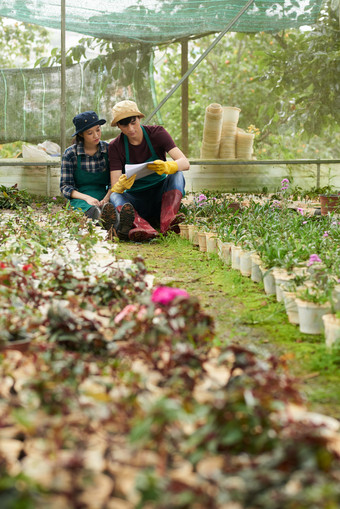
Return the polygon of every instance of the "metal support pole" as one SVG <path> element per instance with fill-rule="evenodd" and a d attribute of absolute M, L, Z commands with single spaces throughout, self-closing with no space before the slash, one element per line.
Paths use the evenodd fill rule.
<path fill-rule="evenodd" d="M 181 119 L 181 134 L 182 132 L 181 149 L 184 154 L 188 155 L 188 105 L 189 101 L 188 86 L 188 77 L 182 84 L 182 102 L 181 106 L 182 110 Z M 188 69 L 188 40 L 186 39 L 181 42 L 181 75 L 184 76 Z"/>
<path fill-rule="evenodd" d="M 241 16 L 245 13 L 255 0 L 249 0 L 247 3 L 220 34 L 217 37 L 209 47 L 205 51 L 196 61 L 193 65 L 175 85 L 163 99 L 160 103 L 148 117 L 147 117 L 143 123 L 147 124 L 150 120 L 158 111 L 173 94 L 182 84 L 187 78 L 196 68 L 201 62 L 223 37 L 236 23 Z"/>
<path fill-rule="evenodd" d="M 47 171 L 46 176 L 46 191 L 48 198 L 51 194 L 51 168 L 52 167 L 48 166 L 46 168 Z"/>
<path fill-rule="evenodd" d="M 60 139 L 61 155 L 63 154 L 66 148 L 66 131 L 65 127 L 66 119 L 66 56 L 65 33 L 65 29 L 66 9 L 65 0 L 61 0 L 61 86 L 60 109 Z"/>
<path fill-rule="evenodd" d="M 317 163 L 317 167 L 316 184 L 316 188 L 319 189 L 320 187 L 320 183 L 321 167 L 320 162 Z"/>

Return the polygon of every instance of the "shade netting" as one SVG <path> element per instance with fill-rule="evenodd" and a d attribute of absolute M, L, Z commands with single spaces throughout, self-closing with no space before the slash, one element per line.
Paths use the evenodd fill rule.
<path fill-rule="evenodd" d="M 115 41 L 137 41 L 158 44 L 192 36 L 200 36 L 213 32 L 221 32 L 246 4 L 246 0 L 101 0 L 97 2 L 90 0 L 66 0 L 66 30 Z M 267 31 L 276 32 L 286 28 L 291 28 L 314 23 L 323 0 L 255 0 L 251 7 L 241 17 L 232 30 L 239 32 L 254 32 Z M 52 28 L 60 28 L 61 8 L 61 0 L 1 0 L 0 15 Z"/>
<path fill-rule="evenodd" d="M 294 28 L 315 23 L 323 0 L 255 0 L 249 8 L 247 0 L 101 0 L 97 2 L 90 0 L 66 0 L 65 30 L 113 41 L 132 43 L 129 50 L 116 52 L 112 55 L 66 68 L 66 136 L 71 136 L 73 129 L 72 118 L 76 113 L 89 109 L 95 109 L 100 116 L 111 120 L 111 107 L 117 101 L 129 98 L 136 100 L 141 110 L 149 113 L 155 105 L 152 100 L 152 68 L 150 61 L 155 46 L 186 38 L 200 37 L 209 33 L 223 32 L 243 9 L 247 8 L 232 26 L 232 32 L 277 32 L 287 28 Z M 22 140 L 32 142 L 41 142 L 47 139 L 58 142 L 60 138 L 60 103 L 61 80 L 60 67 L 35 69 L 0 69 L 0 143 Z M 61 29 L 61 0 L 2 0 L 0 4 L 0 16 L 57 29 Z M 103 129 L 103 138 L 113 137 L 114 133 L 108 122 Z"/>

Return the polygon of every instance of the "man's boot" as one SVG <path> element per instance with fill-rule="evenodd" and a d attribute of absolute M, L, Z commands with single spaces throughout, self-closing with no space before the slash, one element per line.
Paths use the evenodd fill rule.
<path fill-rule="evenodd" d="M 172 230 L 178 233 L 179 229 L 177 225 L 185 220 L 185 214 L 178 214 L 179 209 L 181 204 L 182 196 L 181 191 L 175 189 L 167 191 L 163 194 L 162 199 L 160 221 L 160 230 L 162 234 L 166 233 L 168 230 Z"/>
<path fill-rule="evenodd" d="M 133 223 L 133 227 L 129 233 L 129 238 L 131 241 L 140 242 L 148 240 L 155 238 L 159 235 L 157 231 L 144 219 L 138 214 L 135 209 L 135 217 Z"/>
<path fill-rule="evenodd" d="M 131 203 L 125 203 L 124 205 L 116 207 L 117 212 L 119 213 L 120 217 L 119 225 L 117 229 L 117 235 L 120 240 L 129 241 L 129 233 L 133 225 L 135 217 L 135 211 Z"/>
<path fill-rule="evenodd" d="M 116 233 L 119 223 L 119 214 L 113 204 L 109 202 L 108 202 L 103 205 L 101 212 L 100 221 L 100 222 L 103 228 L 108 231 L 112 228 L 114 236 Z"/>

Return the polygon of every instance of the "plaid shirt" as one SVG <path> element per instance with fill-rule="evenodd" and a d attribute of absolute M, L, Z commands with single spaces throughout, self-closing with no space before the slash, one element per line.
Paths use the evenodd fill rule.
<path fill-rule="evenodd" d="M 73 190 L 77 190 L 74 178 L 74 173 L 77 168 L 77 155 L 81 155 L 81 169 L 90 173 L 102 172 L 106 166 L 106 161 L 104 153 L 108 153 L 108 143 L 101 141 L 99 143 L 100 150 L 98 151 L 92 156 L 85 154 L 83 143 L 75 144 L 67 148 L 62 156 L 61 167 L 60 189 L 62 194 L 68 199 L 71 199 L 71 194 Z"/>

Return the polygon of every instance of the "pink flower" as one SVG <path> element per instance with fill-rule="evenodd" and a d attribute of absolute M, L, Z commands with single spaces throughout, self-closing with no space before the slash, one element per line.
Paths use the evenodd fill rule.
<path fill-rule="evenodd" d="M 297 211 L 302 215 L 304 215 L 304 209 L 299 207 L 298 206 Z"/>
<path fill-rule="evenodd" d="M 55 200 L 58 198 L 54 197 L 51 199 Z"/>
<path fill-rule="evenodd" d="M 6 264 L 4 262 L 0 262 L 0 267 L 1 269 L 6 268 Z"/>
<path fill-rule="evenodd" d="M 137 311 L 137 306 L 135 305 L 130 304 L 126 306 L 125 307 L 115 318 L 114 321 L 117 324 L 121 322 L 124 318 L 131 317 L 132 314 L 136 311 Z"/>
<path fill-rule="evenodd" d="M 289 186 L 282 186 L 281 190 L 284 190 L 288 189 Z"/>
<path fill-rule="evenodd" d="M 281 184 L 285 184 L 285 183 L 289 184 L 289 180 L 286 178 L 284 178 L 281 182 Z"/>
<path fill-rule="evenodd" d="M 33 265 L 31 264 L 25 264 L 24 266 L 23 264 L 22 270 L 25 272 L 27 272 L 33 268 Z"/>
<path fill-rule="evenodd" d="M 207 198 L 204 194 L 200 194 L 198 198 L 198 201 L 199 203 L 203 201 L 207 200 Z"/>
<path fill-rule="evenodd" d="M 310 254 L 309 262 L 308 260 L 307 266 L 310 266 L 314 264 L 314 263 L 321 262 L 321 261 L 320 257 L 316 254 L 312 254 L 311 256 Z"/>
<path fill-rule="evenodd" d="M 164 287 L 159 287 L 155 289 L 152 295 L 152 302 L 156 302 L 165 305 L 169 304 L 174 298 L 178 296 L 189 297 L 189 295 L 186 291 L 181 289 L 163 286 Z"/>
<path fill-rule="evenodd" d="M 329 235 L 328 231 L 325 231 L 323 235 L 323 237 L 328 237 Z"/>
<path fill-rule="evenodd" d="M 303 221 L 302 224 L 307 224 L 308 221 Z"/>

